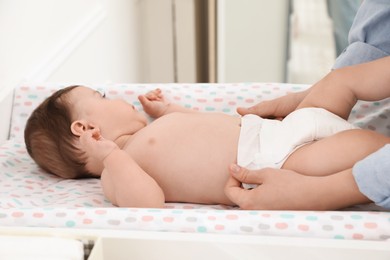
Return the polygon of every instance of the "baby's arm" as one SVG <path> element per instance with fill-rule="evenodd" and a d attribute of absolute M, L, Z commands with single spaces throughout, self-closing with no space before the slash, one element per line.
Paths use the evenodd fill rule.
<path fill-rule="evenodd" d="M 113 204 L 122 207 L 136 207 L 157 208 L 161 208 L 164 206 L 165 198 L 162 190 L 155 180 L 146 173 L 133 159 L 129 154 L 122 150 L 116 149 L 107 156 L 103 162 L 105 168 L 101 177 L 104 194 L 108 197 Z"/>
<path fill-rule="evenodd" d="M 172 103 L 165 99 L 164 95 L 162 93 L 161 89 L 157 89 L 150 91 L 144 95 L 140 95 L 138 98 L 147 114 L 154 118 L 157 118 L 164 115 L 175 112 L 191 113 L 195 113 L 196 111 L 186 108 L 177 104 Z"/>
<path fill-rule="evenodd" d="M 387 72 L 390 65 L 390 57 L 386 57 L 374 61 L 353 66 L 351 66 L 335 70 L 330 73 L 324 78 L 313 86 L 297 108 L 310 107 L 322 107 L 343 118 L 347 119 L 351 111 L 357 100 L 374 101 L 383 99 L 390 96 L 390 74 Z"/>
<path fill-rule="evenodd" d="M 164 207 L 165 198 L 162 190 L 155 180 L 146 173 L 133 159 L 129 154 L 122 150 L 113 142 L 102 137 L 98 129 L 87 131 L 80 138 L 81 143 L 88 157 L 94 159 L 97 163 L 102 162 L 104 167 L 101 177 L 102 184 L 104 193 L 111 202 L 116 205 L 122 207 Z"/>

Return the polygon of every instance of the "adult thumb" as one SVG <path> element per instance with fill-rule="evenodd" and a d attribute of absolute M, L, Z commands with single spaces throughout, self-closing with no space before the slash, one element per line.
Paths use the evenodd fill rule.
<path fill-rule="evenodd" d="M 263 180 L 263 177 L 262 170 L 249 170 L 245 168 L 241 167 L 236 164 L 232 164 L 229 168 L 231 174 L 234 178 L 242 183 L 257 184 L 262 184 Z"/>
<path fill-rule="evenodd" d="M 254 114 L 255 111 L 254 111 L 253 107 L 238 107 L 237 110 L 238 114 L 242 115 L 243 116 L 249 114 Z"/>
<path fill-rule="evenodd" d="M 262 102 L 250 107 L 239 107 L 236 109 L 238 114 L 242 115 L 243 116 L 248 114 L 252 114 L 260 116 L 266 118 L 270 117 L 272 118 L 274 117 L 275 107 L 272 105 L 264 101 L 265 102 Z"/>

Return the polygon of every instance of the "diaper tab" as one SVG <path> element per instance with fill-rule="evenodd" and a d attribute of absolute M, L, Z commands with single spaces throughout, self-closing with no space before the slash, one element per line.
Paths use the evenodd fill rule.
<path fill-rule="evenodd" d="M 261 131 L 261 122 L 262 118 L 254 115 L 244 115 L 241 120 L 241 128 L 238 146 L 237 163 L 241 166 L 247 168 L 251 168 L 255 159 L 254 154 L 260 151 L 259 149 L 260 139 L 259 135 Z"/>

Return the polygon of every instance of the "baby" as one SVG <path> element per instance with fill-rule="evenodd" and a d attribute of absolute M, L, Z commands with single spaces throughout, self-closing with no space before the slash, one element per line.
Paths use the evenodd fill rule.
<path fill-rule="evenodd" d="M 209 204 L 233 204 L 224 193 L 224 187 L 229 175 L 228 166 L 234 162 L 248 168 L 275 167 L 289 169 L 305 174 L 326 175 L 349 168 L 357 161 L 390 142 L 389 138 L 368 130 L 356 129 L 346 121 L 325 110 L 317 108 L 305 108 L 295 111 L 282 121 L 265 119 L 252 115 L 245 116 L 241 118 L 220 113 L 204 113 L 191 110 L 169 102 L 158 89 L 138 97 L 147 114 L 156 119 L 148 125 L 146 115 L 122 100 L 110 100 L 97 91 L 83 86 L 71 86 L 56 92 L 37 107 L 28 120 L 25 131 L 25 141 L 28 152 L 40 167 L 49 172 L 65 178 L 100 177 L 105 196 L 115 205 L 125 207 L 163 207 L 165 202 L 183 202 Z"/>

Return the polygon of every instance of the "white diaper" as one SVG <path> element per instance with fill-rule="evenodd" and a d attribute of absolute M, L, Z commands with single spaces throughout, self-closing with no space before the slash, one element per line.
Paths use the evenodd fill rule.
<path fill-rule="evenodd" d="M 291 153 L 301 146 L 308 143 L 334 134 L 341 131 L 357 128 L 345 120 L 330 112 L 321 108 L 305 108 L 294 111 L 281 121 L 277 120 L 264 119 L 255 115 L 246 115 L 241 118 L 241 128 L 239 140 L 237 162 L 241 166 L 253 170 L 267 167 L 276 168 L 281 168 L 283 164 Z M 257 185 L 243 184 L 244 188 L 252 188 Z"/>

